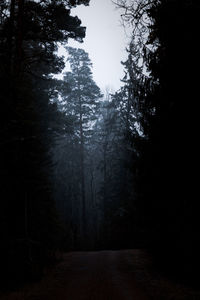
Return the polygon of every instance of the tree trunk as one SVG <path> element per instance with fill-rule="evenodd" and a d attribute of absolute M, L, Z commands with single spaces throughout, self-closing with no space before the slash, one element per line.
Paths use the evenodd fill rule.
<path fill-rule="evenodd" d="M 14 28 L 14 24 L 15 6 L 15 0 L 11 0 L 10 7 L 10 18 L 9 27 L 8 44 L 8 49 L 9 71 L 9 76 L 12 77 L 14 69 L 13 52 L 13 42 Z"/>
<path fill-rule="evenodd" d="M 80 163 L 81 187 L 81 191 L 82 209 L 82 227 L 83 235 L 85 235 L 86 231 L 86 211 L 85 192 L 85 178 L 84 159 L 84 139 L 83 126 L 83 122 L 82 105 L 81 101 L 80 88 L 79 91 L 79 96 L 80 114 Z"/>
<path fill-rule="evenodd" d="M 18 0 L 18 5 L 17 24 L 17 30 L 16 47 L 16 51 L 15 56 L 16 54 L 15 61 L 15 68 L 16 76 L 19 77 L 22 70 L 23 52 L 23 24 L 24 6 L 24 0 Z"/>
<path fill-rule="evenodd" d="M 106 141 L 103 147 L 103 180 L 104 184 L 103 191 L 103 214 L 105 218 L 105 213 L 107 193 L 107 143 Z"/>

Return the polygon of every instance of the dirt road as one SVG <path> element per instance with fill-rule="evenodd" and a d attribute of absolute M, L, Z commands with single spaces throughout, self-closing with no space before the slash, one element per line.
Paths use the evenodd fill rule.
<path fill-rule="evenodd" d="M 95 300 L 147 300 L 141 289 L 137 285 L 134 279 L 133 268 L 131 262 L 133 258 L 131 250 L 126 250 L 122 251 L 111 251 L 89 252 L 73 252 L 64 255 L 63 261 L 56 266 L 51 272 L 48 272 L 41 282 L 27 286 L 20 291 L 4 296 L 1 300 L 20 300 L 24 299 L 31 300 Z"/>

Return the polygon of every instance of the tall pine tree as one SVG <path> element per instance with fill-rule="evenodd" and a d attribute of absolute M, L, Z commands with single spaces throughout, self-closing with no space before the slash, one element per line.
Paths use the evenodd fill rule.
<path fill-rule="evenodd" d="M 101 96 L 101 93 L 99 88 L 94 81 L 92 77 L 92 64 L 87 53 L 82 49 L 78 49 L 70 47 L 67 47 L 68 55 L 68 61 L 70 65 L 71 72 L 66 72 L 64 78 L 64 83 L 67 87 L 67 93 L 63 97 L 61 106 L 62 106 L 64 111 L 69 115 L 74 118 L 74 125 L 75 133 L 78 137 L 79 141 L 80 177 L 81 194 L 82 220 L 82 231 L 84 235 L 86 233 L 86 229 L 87 223 L 86 216 L 87 206 L 86 202 L 85 173 L 85 168 L 87 152 L 87 146 L 88 140 L 91 135 L 92 126 L 94 122 L 97 117 L 96 115 L 99 105 L 99 100 Z"/>

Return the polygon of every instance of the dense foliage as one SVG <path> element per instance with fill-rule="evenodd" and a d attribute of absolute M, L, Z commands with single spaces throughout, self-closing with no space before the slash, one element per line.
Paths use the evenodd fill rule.
<path fill-rule="evenodd" d="M 148 76 L 144 78 L 144 71 L 139 74 L 139 88 L 133 87 L 139 97 L 139 101 L 133 96 L 132 101 L 136 100 L 139 119 L 143 134 L 143 138 L 132 137 L 138 151 L 136 186 L 138 202 L 138 213 L 144 217 L 143 225 L 150 238 L 147 245 L 151 248 L 156 256 L 161 258 L 160 263 L 187 278 L 194 278 L 199 267 L 199 224 L 198 211 L 199 207 L 197 199 L 194 194 L 196 182 L 193 168 L 197 159 L 196 152 L 197 119 L 196 112 L 197 106 L 196 95 L 198 94 L 195 75 L 195 70 L 199 64 L 199 59 L 194 38 L 198 33 L 198 17 L 200 6 L 196 1 L 180 1 L 174 0 L 148 1 L 140 0 L 136 1 L 117 1 L 123 12 L 124 21 L 133 24 L 133 33 L 132 44 L 140 45 L 138 54 L 134 60 L 139 56 L 148 71 Z M 131 79 L 129 87 L 134 83 Z M 135 68 L 133 63 L 128 64 Z"/>
<path fill-rule="evenodd" d="M 0 38 L 0 45 L 1 119 L 0 163 L 1 185 L 0 195 L 1 201 L 0 210 L 1 245 L 0 249 L 1 273 L 5 279 L 1 284 L 7 283 L 12 284 L 34 277 L 40 277 L 42 268 L 46 260 L 59 242 L 60 230 L 52 194 L 52 184 L 51 180 L 52 168 L 49 151 L 55 129 L 56 109 L 55 105 L 51 105 L 51 99 L 56 97 L 59 84 L 50 74 L 60 73 L 64 65 L 63 59 L 56 56 L 57 42 L 67 42 L 68 38 L 75 38 L 81 42 L 85 35 L 85 28 L 81 26 L 81 21 L 76 17 L 70 16 L 70 8 L 81 3 L 88 4 L 88 1 L 42 1 L 10 1 L 0 2 Z"/>

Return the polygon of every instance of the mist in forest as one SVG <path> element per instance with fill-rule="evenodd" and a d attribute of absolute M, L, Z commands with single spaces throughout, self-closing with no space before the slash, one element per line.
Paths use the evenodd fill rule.
<path fill-rule="evenodd" d="M 199 280 L 198 273 L 200 265 L 199 254 L 199 208 L 195 169 L 197 159 L 197 94 L 198 90 L 197 77 L 194 72 L 199 67 L 199 57 L 194 37 L 198 34 L 198 19 L 200 8 L 198 1 L 176 0 L 121 0 L 102 2 L 101 10 L 99 0 L 61 0 L 55 1 L 17 0 L 0 1 L 0 75 L 1 79 L 0 160 L 1 185 L 0 190 L 0 259 L 2 280 L 0 286 L 8 288 L 43 278 L 45 268 L 58 261 L 58 254 L 79 251 L 89 251 L 139 249 L 152 256 L 154 267 L 184 283 L 198 286 Z M 122 27 L 116 29 L 117 12 Z M 97 11 L 98 21 L 93 29 L 91 20 L 95 20 Z M 79 15 L 83 15 L 87 28 Z"/>

